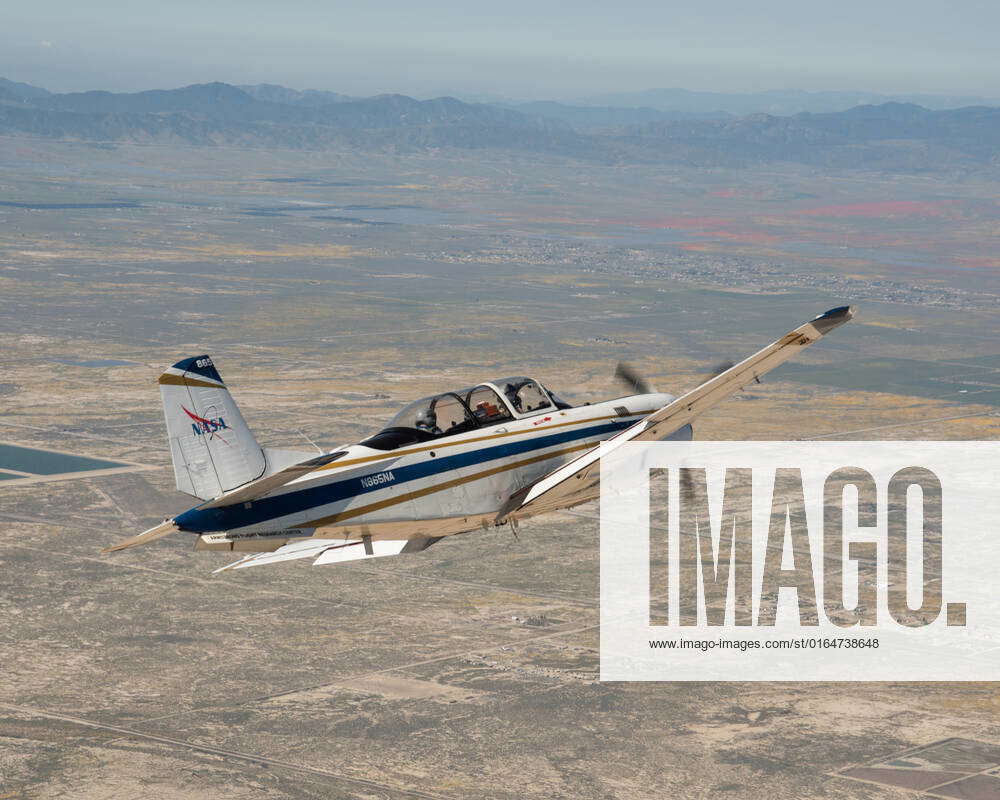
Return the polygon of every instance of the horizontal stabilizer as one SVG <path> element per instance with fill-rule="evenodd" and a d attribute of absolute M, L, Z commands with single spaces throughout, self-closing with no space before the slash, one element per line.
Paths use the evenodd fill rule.
<path fill-rule="evenodd" d="M 318 468 L 333 462 L 345 455 L 347 451 L 340 451 L 315 457 L 284 468 L 273 474 L 259 479 L 238 488 L 200 506 L 199 508 L 215 508 L 254 500 Z"/>
<path fill-rule="evenodd" d="M 159 539 L 179 530 L 179 527 L 171 520 L 166 520 L 160 524 L 142 533 L 103 549 L 100 553 L 105 554 L 141 545 Z"/>

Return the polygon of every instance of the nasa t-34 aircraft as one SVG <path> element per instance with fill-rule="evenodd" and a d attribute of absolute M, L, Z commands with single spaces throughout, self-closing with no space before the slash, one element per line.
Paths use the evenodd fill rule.
<path fill-rule="evenodd" d="M 222 570 L 311 557 L 316 565 L 421 551 L 446 536 L 492 527 L 592 500 L 599 495 L 599 443 L 691 439 L 692 420 L 853 317 L 853 306 L 827 311 L 679 397 L 652 391 L 640 377 L 624 372 L 636 394 L 602 402 L 573 407 L 529 377 L 510 377 L 418 400 L 402 409 L 383 430 L 356 444 L 321 455 L 260 447 L 209 356 L 184 359 L 168 369 L 159 380 L 177 488 L 204 501 L 147 531 L 106 549 L 105 553 L 153 541 L 176 531 L 196 535 L 195 548 L 247 554 Z"/>

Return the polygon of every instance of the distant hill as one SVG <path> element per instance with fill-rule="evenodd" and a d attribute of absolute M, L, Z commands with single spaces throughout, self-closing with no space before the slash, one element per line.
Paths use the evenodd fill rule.
<path fill-rule="evenodd" d="M 78 93 L 50 94 L 37 100 L 34 105 L 40 108 L 89 114 L 102 113 L 146 113 L 187 112 L 219 116 L 230 115 L 253 106 L 260 102 L 231 84 L 217 83 L 199 84 L 171 90 L 152 90 L 135 93 L 113 93 L 105 91 L 91 91 Z"/>
<path fill-rule="evenodd" d="M 979 107 L 934 111 L 912 104 L 888 103 L 875 106 L 860 106 L 847 111 L 818 114 L 803 113 L 788 117 L 757 114 L 729 120 L 675 121 L 631 126 L 618 138 L 641 153 L 659 152 L 661 157 L 705 165 L 738 165 L 782 161 L 855 169 L 860 168 L 915 172 L 987 165 L 1000 168 L 1000 108 Z"/>
<path fill-rule="evenodd" d="M 255 93 L 270 97 L 288 97 L 292 102 L 261 99 L 233 85 L 216 82 L 194 85 L 172 90 L 154 90 L 135 93 L 113 93 L 102 91 L 48 95 L 32 100 L 31 105 L 37 109 L 84 114 L 183 114 L 230 123 L 243 122 L 271 122 L 289 125 L 302 124 L 355 128 L 379 128 L 449 123 L 460 121 L 528 128 L 549 128 L 554 127 L 512 109 L 476 104 L 469 104 L 450 98 L 419 101 L 403 95 L 381 95 L 369 98 L 351 98 L 330 94 L 341 99 L 334 102 L 316 104 L 303 102 L 280 91 L 284 87 L 250 87 Z"/>
<path fill-rule="evenodd" d="M 933 110 L 941 110 L 980 105 L 1000 105 L 1000 98 L 992 99 L 976 96 L 921 94 L 906 94 L 892 95 L 854 91 L 830 91 L 774 90 L 755 93 L 729 93 L 701 92 L 675 88 L 662 88 L 633 92 L 602 94 L 579 99 L 574 104 L 581 106 L 644 107 L 665 111 L 700 113 L 727 113 L 741 116 L 759 113 L 768 113 L 774 115 L 792 115 L 805 112 L 820 113 L 842 111 L 861 105 L 879 105 L 889 102 L 912 103 Z"/>
<path fill-rule="evenodd" d="M 92 92 L 57 94 L 7 80 L 0 84 L 0 134 L 90 141 L 314 149 L 340 148 L 412 151 L 431 148 L 487 148 L 528 151 L 608 163 L 669 163 L 690 166 L 743 166 L 774 162 L 791 162 L 835 168 L 914 172 L 960 169 L 1000 168 L 1000 108 L 981 106 L 935 111 L 913 103 L 864 104 L 844 111 L 779 115 L 758 113 L 741 116 L 638 108 L 572 106 L 548 101 L 507 105 L 468 103 L 449 97 L 419 100 L 397 94 L 354 99 L 331 92 L 299 91 L 269 84 L 241 87 L 220 83 L 198 84 L 177 89 L 128 93 Z"/>
<path fill-rule="evenodd" d="M 665 111 L 647 107 L 620 107 L 574 106 L 551 101 L 536 101 L 511 105 L 504 105 L 526 114 L 562 121 L 579 130 L 612 128 L 629 125 L 661 121 L 684 119 L 717 119 L 732 116 L 724 112 L 701 112 Z"/>
<path fill-rule="evenodd" d="M 358 99 L 350 96 L 329 91 L 310 89 L 301 91 L 274 84 L 258 84 L 254 85 L 240 85 L 236 87 L 258 100 L 295 105 L 318 106 Z"/>
<path fill-rule="evenodd" d="M 0 104 L 0 134 L 27 135 L 75 140 L 303 148 L 351 147 L 356 148 L 501 147 L 584 155 L 589 144 L 560 121 L 526 115 L 515 110 L 479 104 L 467 104 L 449 97 L 420 101 L 401 95 L 383 95 L 314 105 L 270 88 L 251 87 L 259 95 L 290 98 L 291 103 L 262 99 L 226 83 L 207 83 L 175 89 L 129 93 L 91 92 L 44 95 L 22 104 Z"/>
<path fill-rule="evenodd" d="M 12 81 L 5 78 L 0 78 L 0 102 L 13 102 L 18 103 L 27 102 L 44 97 L 50 94 L 47 90 L 25 83 Z"/>

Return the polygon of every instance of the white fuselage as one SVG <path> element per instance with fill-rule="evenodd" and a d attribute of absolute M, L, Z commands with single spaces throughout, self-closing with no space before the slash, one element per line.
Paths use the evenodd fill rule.
<path fill-rule="evenodd" d="M 301 537 L 402 540 L 449 535 L 492 525 L 501 507 L 514 492 L 671 402 L 673 396 L 661 393 L 648 393 L 562 410 L 550 408 L 463 433 L 385 451 L 358 444 L 343 449 L 344 455 L 255 501 L 217 508 L 192 510 L 175 518 L 182 529 L 202 533 L 198 548 L 266 552 Z M 691 438 L 689 427 L 672 438 Z"/>

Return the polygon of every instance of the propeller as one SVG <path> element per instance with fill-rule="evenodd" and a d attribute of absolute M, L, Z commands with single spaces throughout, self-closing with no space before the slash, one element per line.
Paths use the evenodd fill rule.
<path fill-rule="evenodd" d="M 614 373 L 615 378 L 622 382 L 631 389 L 636 394 L 644 394 L 651 393 L 653 390 L 648 381 L 633 368 L 625 362 L 619 362 Z"/>
<path fill-rule="evenodd" d="M 699 381 L 698 386 L 713 378 L 721 374 L 736 365 L 731 359 L 717 363 L 712 369 L 712 370 Z"/>
<path fill-rule="evenodd" d="M 654 390 L 646 378 L 626 362 L 618 362 L 613 376 L 620 381 L 635 393 L 640 394 L 650 393 Z M 714 365 L 709 373 L 703 376 L 696 385 L 700 385 L 733 367 L 736 363 L 727 359 Z"/>

